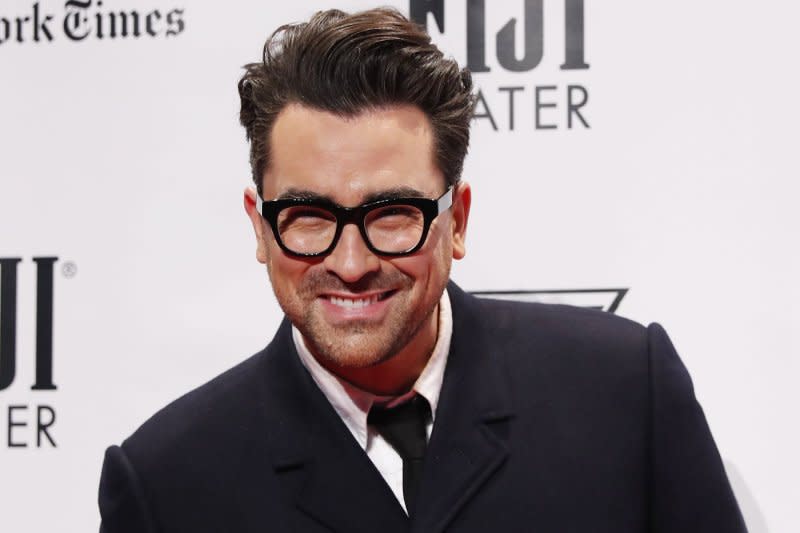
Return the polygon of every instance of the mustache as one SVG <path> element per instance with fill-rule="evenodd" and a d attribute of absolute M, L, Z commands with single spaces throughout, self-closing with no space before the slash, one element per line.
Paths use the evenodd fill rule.
<path fill-rule="evenodd" d="M 371 272 L 354 282 L 347 282 L 327 271 L 319 270 L 320 271 L 309 272 L 303 282 L 301 292 L 308 295 L 315 295 L 321 292 L 350 292 L 355 294 L 368 292 L 402 288 L 407 288 L 412 284 L 410 277 L 398 271 L 388 272 Z"/>

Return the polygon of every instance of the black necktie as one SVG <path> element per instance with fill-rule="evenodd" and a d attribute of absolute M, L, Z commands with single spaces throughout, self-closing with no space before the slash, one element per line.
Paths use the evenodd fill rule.
<path fill-rule="evenodd" d="M 368 424 L 372 425 L 396 451 L 403 460 L 403 493 L 407 511 L 410 516 L 414 507 L 422 474 L 422 468 L 427 442 L 426 425 L 431 415 L 431 410 L 429 404 L 423 397 L 416 395 L 409 401 L 388 409 L 375 406 L 371 409 L 368 418 Z"/>

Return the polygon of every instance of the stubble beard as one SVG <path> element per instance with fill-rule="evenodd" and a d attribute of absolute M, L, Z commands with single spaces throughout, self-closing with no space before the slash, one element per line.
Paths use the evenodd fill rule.
<path fill-rule="evenodd" d="M 324 363 L 338 367 L 351 368 L 364 368 L 376 365 L 390 359 L 397 354 L 417 336 L 430 319 L 431 315 L 436 308 L 437 299 L 429 309 L 425 309 L 415 316 L 412 310 L 405 306 L 403 312 L 390 314 L 384 323 L 352 322 L 345 325 L 335 326 L 325 323 L 319 313 L 308 312 L 302 328 L 298 327 L 313 354 Z"/>
<path fill-rule="evenodd" d="M 376 365 L 393 357 L 417 336 L 430 319 L 439 302 L 438 297 L 427 303 L 425 308 L 416 309 L 410 300 L 415 281 L 399 271 L 389 274 L 380 273 L 361 280 L 354 284 L 346 284 L 336 277 L 324 272 L 309 275 L 298 290 L 294 298 L 285 298 L 276 291 L 276 296 L 285 313 L 302 334 L 309 350 L 325 367 L 364 368 Z M 318 296 L 321 292 L 347 290 L 356 293 L 387 288 L 399 289 L 389 298 L 392 298 L 390 313 L 381 322 L 363 321 L 350 321 L 341 325 L 327 323 L 319 307 Z"/>

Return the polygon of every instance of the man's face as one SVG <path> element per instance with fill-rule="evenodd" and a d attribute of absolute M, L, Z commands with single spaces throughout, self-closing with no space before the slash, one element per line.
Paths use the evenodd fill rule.
<path fill-rule="evenodd" d="M 277 300 L 294 325 L 301 331 L 314 356 L 327 367 L 360 368 L 376 365 L 400 353 L 417 352 L 427 355 L 435 342 L 437 331 L 437 304 L 449 277 L 451 261 L 464 256 L 464 239 L 470 199 L 469 187 L 463 183 L 455 190 L 453 207 L 437 216 L 421 249 L 406 257 L 388 257 L 375 254 L 368 249 L 356 225 L 345 225 L 335 249 L 326 257 L 298 258 L 281 251 L 269 227 L 253 208 L 251 191 L 244 200 L 256 232 L 258 261 L 266 264 Z M 402 189 L 422 197 L 436 199 L 446 191 L 445 179 L 435 163 L 433 151 L 434 134 L 425 113 L 413 106 L 397 106 L 366 112 L 350 119 L 295 104 L 287 106 L 278 116 L 271 135 L 271 163 L 263 179 L 263 199 L 269 200 L 281 197 L 313 194 L 347 207 L 358 206 L 373 197 Z"/>

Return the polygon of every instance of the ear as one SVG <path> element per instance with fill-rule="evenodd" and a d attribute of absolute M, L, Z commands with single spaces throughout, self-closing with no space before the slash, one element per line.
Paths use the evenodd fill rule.
<path fill-rule="evenodd" d="M 467 226 L 471 203 L 471 189 L 468 183 L 464 182 L 460 182 L 457 186 L 454 192 L 454 200 L 452 208 L 452 233 L 453 259 L 462 259 L 466 253 L 465 243 Z"/>
<path fill-rule="evenodd" d="M 243 200 L 244 207 L 253 227 L 257 243 L 256 256 L 257 260 L 262 264 L 266 264 L 267 260 L 267 253 L 265 236 L 266 226 L 265 221 L 256 209 L 257 193 L 252 187 L 245 188 Z"/>

